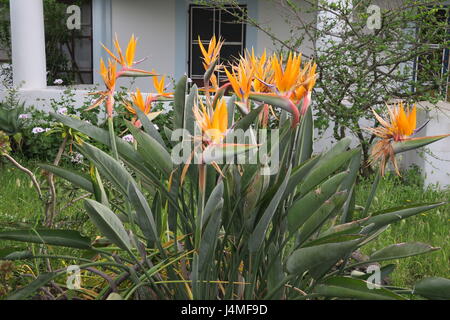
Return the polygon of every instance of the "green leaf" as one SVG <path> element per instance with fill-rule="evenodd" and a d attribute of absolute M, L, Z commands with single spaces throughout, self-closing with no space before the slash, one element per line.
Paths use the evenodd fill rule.
<path fill-rule="evenodd" d="M 363 280 L 346 277 L 334 277 L 329 279 L 315 288 L 315 292 L 323 296 L 329 297 L 368 300 L 405 300 L 405 298 L 391 291 L 381 287 L 369 289 L 368 285 L 374 285 Z"/>
<path fill-rule="evenodd" d="M 305 243 L 327 220 L 335 215 L 341 208 L 344 203 L 347 196 L 347 192 L 338 192 L 328 200 L 312 215 L 308 218 L 299 231 L 298 240 L 299 238 L 299 244 Z"/>
<path fill-rule="evenodd" d="M 447 135 L 432 136 L 428 137 L 414 138 L 412 139 L 399 142 L 395 142 L 392 144 L 394 151 L 395 154 L 419 148 L 438 141 L 449 136 L 450 136 L 450 134 L 445 134 Z"/>
<path fill-rule="evenodd" d="M 222 219 L 222 210 L 224 202 L 223 198 L 221 197 L 217 202 L 211 203 L 205 207 L 205 215 L 208 217 L 207 221 L 204 225 L 202 237 L 199 250 L 199 274 L 203 273 L 208 266 L 212 266 L 214 263 L 213 259 L 217 242 L 219 235 L 220 227 Z M 220 190 L 215 193 L 214 199 L 220 194 Z M 221 187 L 217 186 L 223 190 L 223 184 Z M 208 208 L 208 213 L 206 210 Z"/>
<path fill-rule="evenodd" d="M 234 93 L 233 96 L 230 97 L 227 103 L 228 115 L 228 123 L 229 127 L 230 127 L 234 126 L 234 122 L 235 108 L 235 103 L 237 99 L 236 95 Z"/>
<path fill-rule="evenodd" d="M 203 152 L 202 155 L 204 163 L 209 164 L 213 162 L 217 162 L 219 164 L 227 163 L 227 159 L 233 158 L 234 156 L 239 155 L 251 150 L 257 149 L 259 145 L 239 144 L 216 144 L 208 146 Z"/>
<path fill-rule="evenodd" d="M 329 176 L 334 172 L 340 168 L 350 160 L 358 151 L 360 150 L 357 149 L 343 152 L 331 158 L 327 157 L 322 158 L 317 164 L 309 173 L 304 179 L 303 183 L 299 187 L 299 191 L 300 195 L 303 195 L 310 191 L 317 186 Z"/>
<path fill-rule="evenodd" d="M 24 300 L 26 299 L 37 291 L 37 290 L 45 285 L 55 278 L 59 274 L 57 273 L 41 273 L 36 279 L 26 286 L 14 292 L 6 298 L 8 299 L 6 300 Z"/>
<path fill-rule="evenodd" d="M 367 233 L 372 232 L 392 223 L 415 215 L 436 208 L 445 204 L 445 202 L 438 202 L 440 203 L 425 204 L 421 204 L 397 208 L 393 208 L 386 210 L 380 211 L 372 215 L 372 217 L 365 221 L 363 225 L 364 225 L 368 228 L 363 232 Z"/>
<path fill-rule="evenodd" d="M 93 162 L 98 169 L 107 179 L 115 184 L 126 197 L 127 194 L 129 184 L 134 182 L 133 178 L 125 169 L 121 164 L 112 157 L 103 151 L 87 143 L 83 143 L 83 146 L 76 146 L 83 154 Z"/>
<path fill-rule="evenodd" d="M 310 276 L 315 279 L 319 279 L 325 274 L 343 257 L 351 253 L 358 244 L 359 240 L 348 241 L 335 243 L 328 243 L 316 246 L 306 247 L 295 250 L 290 256 L 287 261 L 286 266 L 288 273 L 295 274 L 301 276 L 304 272 L 309 271 Z"/>
<path fill-rule="evenodd" d="M 130 184 L 128 191 L 128 196 L 132 205 L 136 209 L 137 222 L 141 230 L 148 241 L 158 241 L 158 236 L 156 226 L 154 219 L 153 214 L 149 206 L 147 201 L 144 196 L 135 184 Z"/>
<path fill-rule="evenodd" d="M 417 294 L 429 299 L 438 300 L 450 300 L 450 279 L 447 279 L 439 277 L 429 277 L 431 278 L 426 278 L 420 281 L 415 285 L 413 293 Z"/>
<path fill-rule="evenodd" d="M 314 130 L 314 124 L 312 111 L 309 107 L 307 113 L 302 117 L 301 124 L 299 131 L 299 138 L 297 143 L 296 152 L 297 155 L 296 160 L 297 160 L 295 164 L 300 164 L 306 161 L 311 158 L 313 150 Z"/>
<path fill-rule="evenodd" d="M 136 128 L 128 122 L 127 124 L 128 128 L 136 139 L 138 144 L 138 150 L 141 155 L 146 163 L 150 164 L 152 167 L 160 169 L 168 175 L 170 175 L 173 169 L 173 164 L 171 156 L 165 148 L 153 138 L 149 135 L 142 131 Z"/>
<path fill-rule="evenodd" d="M 263 109 L 263 105 L 251 110 L 249 113 L 236 122 L 233 128 L 234 129 L 241 129 L 245 131 L 254 123 L 257 117 Z"/>
<path fill-rule="evenodd" d="M 289 168 L 285 178 L 283 182 L 280 186 L 267 207 L 258 223 L 249 238 L 248 243 L 250 252 L 254 252 L 258 251 L 261 246 L 263 242 L 268 228 L 271 220 L 277 209 L 286 187 L 291 173 L 291 168 Z"/>
<path fill-rule="evenodd" d="M 224 188 L 223 183 L 221 180 L 213 190 L 210 195 L 206 203 L 203 218 L 203 224 L 202 229 L 208 222 L 211 214 L 215 212 L 217 205 L 223 198 L 223 194 Z"/>
<path fill-rule="evenodd" d="M 340 185 L 347 175 L 347 173 L 339 173 L 329 179 L 321 185 L 318 189 L 310 191 L 309 193 L 295 202 L 288 211 L 288 226 L 291 233 L 297 231 L 308 219 L 310 217 L 334 194 L 335 194 Z"/>
<path fill-rule="evenodd" d="M 91 249 L 91 243 L 90 239 L 81 235 L 78 231 L 68 230 L 12 230 L 10 231 L 6 231 L 0 232 L 0 239 L 4 240 L 8 240 L 24 242 L 29 242 L 50 245 L 69 247 L 73 248 L 82 249 Z"/>
<path fill-rule="evenodd" d="M 56 175 L 70 182 L 76 186 L 89 192 L 94 194 L 94 188 L 92 183 L 87 177 L 83 176 L 76 172 L 71 170 L 65 169 L 61 167 L 48 164 L 38 164 L 39 167 Z"/>
<path fill-rule="evenodd" d="M 17 260 L 23 260 L 33 258 L 33 253 L 30 251 L 15 251 L 5 255 L 2 251 L 4 250 L 0 250 L 0 260 L 8 260 L 12 261 Z"/>
<path fill-rule="evenodd" d="M 174 98 L 174 112 L 173 125 L 173 129 L 176 129 L 183 128 L 184 111 L 185 107 L 186 93 L 187 75 L 183 75 L 179 80 L 176 85 L 175 89 Z"/>
<path fill-rule="evenodd" d="M 289 99 L 285 97 L 272 94 L 264 94 L 252 93 L 254 94 L 250 94 L 249 98 L 252 100 L 265 103 L 273 106 L 278 107 L 290 113 L 293 113 L 293 107 L 297 108 L 296 107 Z"/>
<path fill-rule="evenodd" d="M 370 256 L 369 262 L 382 261 L 403 258 L 423 254 L 441 249 L 439 248 L 430 246 L 430 245 L 418 242 L 411 243 L 404 243 L 394 244 L 386 247 L 377 251 Z"/>
<path fill-rule="evenodd" d="M 183 121 L 183 128 L 189 132 L 193 137 L 195 133 L 194 131 L 196 122 L 193 110 L 195 104 L 198 97 L 198 89 L 196 84 L 195 83 L 192 87 L 190 92 L 186 99 Z"/>
<path fill-rule="evenodd" d="M 135 110 L 139 120 L 140 120 L 142 126 L 146 133 L 156 140 L 161 146 L 165 147 L 165 143 L 157 129 L 156 129 L 154 125 L 149 119 L 147 115 L 138 107 L 133 104 L 132 105 L 133 109 Z"/>
<path fill-rule="evenodd" d="M 118 247 L 131 252 L 131 242 L 129 237 L 123 225 L 117 215 L 112 212 L 109 208 L 96 201 L 90 199 L 86 199 L 84 204 L 87 212 L 92 221 L 103 235 L 109 239 L 113 243 L 117 245 Z"/>
<path fill-rule="evenodd" d="M 109 133 L 107 130 L 102 129 L 87 122 L 71 117 L 60 114 L 54 113 L 49 114 L 58 121 L 69 127 L 82 133 L 87 135 L 93 139 L 107 146 L 111 147 Z M 142 160 L 131 144 L 122 140 L 116 136 L 116 142 L 118 151 L 125 159 L 133 161 L 133 163 L 138 163 L 142 162 Z"/>
<path fill-rule="evenodd" d="M 290 193 L 294 191 L 295 189 L 303 180 L 310 172 L 313 167 L 317 164 L 320 158 L 321 157 L 314 157 L 316 158 L 312 158 L 301 164 L 296 168 L 293 171 L 289 180 L 288 184 L 286 188 L 285 194 L 283 198 L 287 197 Z"/>

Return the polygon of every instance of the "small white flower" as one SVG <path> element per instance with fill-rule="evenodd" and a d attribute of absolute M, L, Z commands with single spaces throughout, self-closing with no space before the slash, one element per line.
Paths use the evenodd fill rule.
<path fill-rule="evenodd" d="M 130 134 L 123 136 L 122 139 L 127 142 L 133 143 L 134 141 L 134 137 Z"/>
<path fill-rule="evenodd" d="M 47 132 L 51 130 L 51 128 L 45 128 L 45 132 Z"/>
<path fill-rule="evenodd" d="M 71 157 L 71 162 L 74 163 L 79 164 L 83 163 L 84 156 L 82 154 L 75 152 Z"/>
<path fill-rule="evenodd" d="M 159 129 L 158 125 L 154 124 L 154 127 L 157 128 L 155 129 L 159 131 Z"/>
<path fill-rule="evenodd" d="M 61 107 L 63 108 L 59 108 L 57 111 L 57 113 L 62 114 L 66 114 L 68 111 L 69 110 L 65 107 Z"/>
<path fill-rule="evenodd" d="M 27 119 L 31 118 L 31 115 L 29 114 L 20 114 L 18 118 L 21 119 Z"/>
<path fill-rule="evenodd" d="M 32 133 L 35 134 L 41 133 L 45 131 L 43 128 L 39 127 L 36 127 L 32 129 Z"/>
<path fill-rule="evenodd" d="M 61 79 L 56 79 L 54 82 L 55 85 L 59 85 L 63 84 L 63 80 Z"/>
<path fill-rule="evenodd" d="M 166 105 L 168 106 L 164 106 L 163 109 L 162 114 L 166 114 L 173 110 L 173 107 L 170 105 Z"/>

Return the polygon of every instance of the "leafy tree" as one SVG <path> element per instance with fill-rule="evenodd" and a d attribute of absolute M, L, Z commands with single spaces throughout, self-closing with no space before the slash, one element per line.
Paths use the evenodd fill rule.
<path fill-rule="evenodd" d="M 448 29 L 448 10 L 442 5 L 443 1 L 417 1 L 411 0 L 393 1 L 383 7 L 373 7 L 375 2 L 370 0 L 342 1 L 314 1 L 268 0 L 282 10 L 290 37 L 283 39 L 273 33 L 269 27 L 247 16 L 244 12 L 236 13 L 239 8 L 236 1 L 213 0 L 199 2 L 206 5 L 220 7 L 224 10 L 228 10 L 240 21 L 244 21 L 270 36 L 280 51 L 301 51 L 308 42 L 312 44 L 312 55 L 305 58 L 315 60 L 318 66 L 319 77 L 313 97 L 316 120 L 315 124 L 321 133 L 329 127 L 333 128 L 334 137 L 339 140 L 350 134 L 356 137 L 361 144 L 365 163 L 368 163 L 370 145 L 375 137 L 365 131 L 364 127 L 374 123 L 372 109 L 379 111 L 388 103 L 396 99 L 402 99 L 409 102 L 420 101 L 434 101 L 443 99 L 446 93 L 447 75 L 442 73 L 442 61 L 444 49 L 449 47 Z M 308 13 L 320 13 L 314 21 L 307 20 Z M 374 15 L 378 8 L 380 15 L 379 26 Z M 371 171 L 370 166 L 364 166 L 366 173 Z"/>

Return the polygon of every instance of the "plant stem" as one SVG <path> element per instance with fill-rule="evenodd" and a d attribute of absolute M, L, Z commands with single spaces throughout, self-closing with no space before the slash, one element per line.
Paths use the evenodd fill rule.
<path fill-rule="evenodd" d="M 114 130 L 114 126 L 113 119 L 112 117 L 108 117 L 108 127 L 109 131 L 110 145 L 113 157 L 114 157 L 114 159 L 118 161 L 119 159 L 116 142 Z"/>

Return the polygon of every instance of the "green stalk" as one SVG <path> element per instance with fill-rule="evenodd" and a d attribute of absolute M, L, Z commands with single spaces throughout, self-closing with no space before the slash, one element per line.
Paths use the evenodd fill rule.
<path fill-rule="evenodd" d="M 118 161 L 119 159 L 116 142 L 114 130 L 114 126 L 113 119 L 112 117 L 108 117 L 108 127 L 109 131 L 110 145 L 113 157 L 114 157 L 114 159 Z"/>
<path fill-rule="evenodd" d="M 368 213 L 371 206 L 373 200 L 376 194 L 376 193 L 379 183 L 381 177 L 381 173 L 379 169 L 378 171 L 374 181 L 372 185 L 371 191 L 367 200 L 363 213 L 362 217 L 366 217 Z"/>
<path fill-rule="evenodd" d="M 198 279 L 199 273 L 198 266 L 199 252 L 201 241 L 201 234 L 203 221 L 204 207 L 205 203 L 206 185 L 206 165 L 202 163 L 199 166 L 199 174 L 198 172 L 199 180 L 199 189 L 198 187 L 199 192 L 196 221 L 194 241 L 194 246 L 195 250 L 193 256 L 193 268 L 192 272 L 193 276 L 192 286 L 194 299 L 201 298 L 202 294 L 199 291 L 199 285 L 198 281 L 201 279 Z"/>

